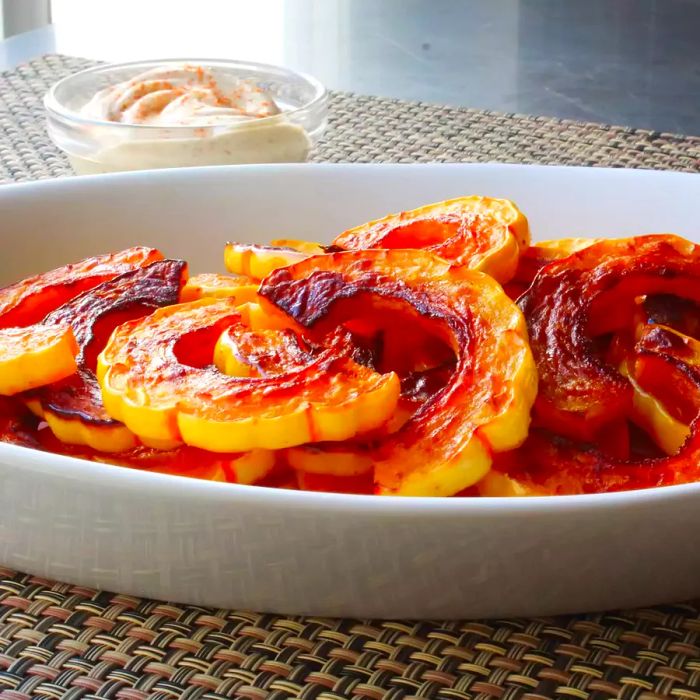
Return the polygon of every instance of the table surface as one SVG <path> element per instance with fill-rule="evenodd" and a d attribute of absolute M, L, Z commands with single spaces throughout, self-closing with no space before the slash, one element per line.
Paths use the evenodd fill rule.
<path fill-rule="evenodd" d="M 39 55 L 55 52 L 113 61 L 179 55 L 241 58 L 282 64 L 312 73 L 333 89 L 459 106 L 578 119 L 698 135 L 700 127 L 700 0 L 517 0 L 301 0 L 263 0 L 257 3 L 198 0 L 196 13 L 189 4 L 170 4 L 165 22 L 162 1 L 119 0 L 113 11 L 105 11 L 105 3 L 81 3 L 80 21 L 64 10 L 54 12 L 55 25 L 19 35 L 0 43 L 0 67 L 9 68 Z"/>

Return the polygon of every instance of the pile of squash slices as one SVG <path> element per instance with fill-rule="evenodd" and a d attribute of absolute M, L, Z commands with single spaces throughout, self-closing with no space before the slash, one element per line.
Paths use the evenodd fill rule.
<path fill-rule="evenodd" d="M 330 246 L 283 238 L 264 246 L 228 243 L 223 254 L 228 274 L 208 273 L 189 277 L 186 261 L 165 258 L 159 250 L 137 247 L 71 264 L 0 289 L 0 441 L 108 464 L 211 480 L 316 491 L 407 496 L 505 496 L 597 493 L 700 481 L 700 247 L 671 233 L 620 239 L 567 238 L 531 244 L 527 219 L 511 201 L 471 195 L 384 217 L 341 233 Z"/>

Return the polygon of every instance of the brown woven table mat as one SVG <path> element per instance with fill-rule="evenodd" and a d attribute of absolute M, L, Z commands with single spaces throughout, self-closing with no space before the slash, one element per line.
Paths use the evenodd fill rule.
<path fill-rule="evenodd" d="M 0 700 L 40 698 L 156 700 L 221 698 L 335 700 L 342 698 L 401 700 L 424 698 L 442 700 L 485 699 L 612 698 L 651 700 L 670 698 L 700 700 L 700 608 L 696 603 L 574 617 L 455 622 L 391 622 L 297 618 L 169 604 L 48 581 L 0 568 Z M 330 130 L 314 159 L 329 161 L 500 161 L 659 168 L 700 172 L 700 139 L 631 129 L 445 107 L 337 93 L 332 94 Z M 0 179 L 15 181 L 69 175 L 68 164 L 48 140 L 44 131 L 41 95 L 54 80 L 91 63 L 77 58 L 50 55 L 0 77 Z"/>
<path fill-rule="evenodd" d="M 329 130 L 313 156 L 314 160 L 330 162 L 507 162 L 651 168 L 700 172 L 700 137 L 687 137 L 644 130 L 600 125 L 564 120 L 480 111 L 335 92 L 331 96 Z M 54 177 L 71 174 L 67 160 L 50 142 L 45 132 L 42 97 L 51 84 L 59 78 L 96 63 L 79 58 L 53 55 L 41 58 L 0 76 L 0 181 L 14 181 Z"/>

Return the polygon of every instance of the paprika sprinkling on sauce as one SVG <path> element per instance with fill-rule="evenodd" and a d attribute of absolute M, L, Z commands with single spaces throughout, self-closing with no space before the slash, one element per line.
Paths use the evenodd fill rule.
<path fill-rule="evenodd" d="M 207 126 L 259 119 L 279 114 L 280 110 L 270 95 L 252 82 L 222 73 L 216 75 L 211 71 L 202 67 L 185 64 L 152 69 L 129 80 L 99 91 L 83 108 L 82 115 L 93 118 L 127 124 L 161 126 L 185 125 L 190 126 Z"/>

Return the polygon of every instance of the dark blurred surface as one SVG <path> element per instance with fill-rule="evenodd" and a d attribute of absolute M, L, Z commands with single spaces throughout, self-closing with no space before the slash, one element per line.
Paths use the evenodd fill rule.
<path fill-rule="evenodd" d="M 341 54 L 337 73 L 344 86 L 375 94 L 384 94 L 498 110 L 549 115 L 638 126 L 661 130 L 700 134 L 700 2 L 692 0 L 494 0 L 490 2 L 457 0 L 396 0 L 380 2 L 348 2 L 347 25 L 339 38 L 347 38 L 347 51 Z M 304 45 L 297 45 L 301 56 L 305 55 Z"/>

